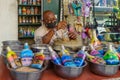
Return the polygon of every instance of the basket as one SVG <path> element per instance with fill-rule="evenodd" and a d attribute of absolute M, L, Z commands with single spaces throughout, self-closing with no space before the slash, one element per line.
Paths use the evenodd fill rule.
<path fill-rule="evenodd" d="M 85 66 L 87 65 L 87 63 L 86 61 L 82 67 L 67 67 L 62 65 L 58 65 L 53 62 L 52 61 L 53 64 L 55 73 L 59 76 L 63 78 L 75 78 L 81 75 Z"/>
<path fill-rule="evenodd" d="M 46 65 L 40 70 L 32 72 L 21 72 L 17 71 L 14 69 L 10 68 L 9 64 L 7 64 L 8 69 L 9 69 L 12 76 L 14 80 L 39 80 L 41 76 L 43 71 L 47 68 L 47 63 L 46 61 Z"/>
<path fill-rule="evenodd" d="M 88 60 L 87 59 L 88 62 L 90 71 L 98 75 L 105 76 L 110 76 L 114 75 L 118 72 L 120 64 L 116 65 L 111 65 L 97 64 L 92 62 Z"/>

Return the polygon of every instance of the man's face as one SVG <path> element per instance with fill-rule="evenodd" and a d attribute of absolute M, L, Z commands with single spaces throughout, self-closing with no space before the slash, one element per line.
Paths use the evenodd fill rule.
<path fill-rule="evenodd" d="M 54 28 L 56 25 L 56 18 L 54 14 L 52 13 L 47 14 L 49 15 L 44 16 L 44 22 L 47 28 Z"/>

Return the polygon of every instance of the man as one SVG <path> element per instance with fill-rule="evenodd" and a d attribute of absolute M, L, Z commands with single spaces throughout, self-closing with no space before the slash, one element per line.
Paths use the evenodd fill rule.
<path fill-rule="evenodd" d="M 35 33 L 35 42 L 38 42 L 36 41 L 41 40 L 42 43 L 47 44 L 53 44 L 55 39 L 59 37 L 60 38 L 62 38 L 64 31 L 67 27 L 67 23 L 64 21 L 59 22 L 56 26 L 56 19 L 55 15 L 52 11 L 48 10 L 44 12 L 43 15 L 43 25 L 36 30 Z M 68 35 L 70 39 L 76 39 L 76 34 L 73 32 L 68 32 Z"/>

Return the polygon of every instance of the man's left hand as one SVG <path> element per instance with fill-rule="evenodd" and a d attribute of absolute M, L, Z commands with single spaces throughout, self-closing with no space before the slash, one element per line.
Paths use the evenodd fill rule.
<path fill-rule="evenodd" d="M 69 38 L 75 40 L 77 37 L 77 35 L 73 32 L 68 32 L 68 34 Z"/>

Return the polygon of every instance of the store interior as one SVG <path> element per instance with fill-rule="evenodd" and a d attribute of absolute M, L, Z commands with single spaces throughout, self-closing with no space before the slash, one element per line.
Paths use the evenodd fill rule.
<path fill-rule="evenodd" d="M 0 27 L 1 25 L 0 34 L 0 80 L 120 80 L 120 0 L 0 0 Z"/>

